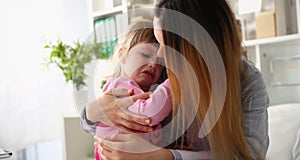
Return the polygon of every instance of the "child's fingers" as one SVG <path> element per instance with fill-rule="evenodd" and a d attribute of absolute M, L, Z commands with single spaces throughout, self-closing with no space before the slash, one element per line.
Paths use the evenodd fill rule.
<path fill-rule="evenodd" d="M 124 89 L 111 89 L 106 92 L 104 93 L 108 95 L 114 95 L 112 96 L 119 97 L 130 96 L 131 95 L 133 91 L 132 90 Z"/>
<path fill-rule="evenodd" d="M 148 99 L 150 96 L 151 92 L 146 92 L 144 93 L 131 96 L 132 101 L 134 102 L 138 100 L 139 99 Z"/>

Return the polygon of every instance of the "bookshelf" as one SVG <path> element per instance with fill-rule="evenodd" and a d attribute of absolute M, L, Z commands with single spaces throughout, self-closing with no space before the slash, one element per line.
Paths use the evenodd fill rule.
<path fill-rule="evenodd" d="M 277 0 L 268 0 L 269 4 L 266 4 L 267 1 L 262 1 L 260 12 L 249 13 L 244 15 L 240 15 L 239 4 L 248 2 L 245 0 L 229 0 L 230 3 L 233 10 L 236 15 L 237 19 L 242 20 L 241 24 L 246 21 L 252 20 L 253 23 L 248 22 L 248 28 L 241 25 L 242 34 L 244 39 L 242 44 L 247 52 L 248 58 L 255 63 L 256 67 L 261 71 L 264 80 L 268 91 L 271 105 L 295 102 L 297 104 L 300 100 L 300 76 L 295 73 L 300 73 L 300 57 L 299 59 L 300 51 L 300 0 L 291 0 L 287 1 Z M 266 28 L 275 27 L 275 35 L 266 37 L 259 37 L 256 32 L 258 28 L 256 23 L 257 15 L 263 12 L 270 11 L 270 10 L 275 12 L 274 19 L 275 21 L 273 25 L 266 24 Z M 250 29 L 253 35 L 249 37 Z M 252 19 L 248 18 L 252 16 Z"/>
<path fill-rule="evenodd" d="M 123 33 L 127 28 L 129 24 L 135 20 L 140 20 L 141 18 L 148 19 L 149 19 L 149 13 L 144 13 L 144 15 L 140 15 L 140 13 L 136 14 L 131 10 L 142 8 L 150 8 L 154 6 L 155 0 L 92 0 L 88 2 L 89 9 L 89 15 L 90 32 L 96 31 L 97 33 L 97 28 L 102 29 L 105 27 L 99 27 L 99 23 L 97 22 L 107 19 L 113 19 L 115 20 L 111 20 L 115 23 L 115 28 L 118 37 L 119 33 Z M 115 39 L 115 36 L 111 37 Z M 98 35 L 95 36 L 98 37 Z"/>
<path fill-rule="evenodd" d="M 125 9 L 124 11 L 124 6 L 117 6 L 110 9 L 107 9 L 96 11 L 92 14 L 94 15 L 92 15 L 94 20 L 100 19 L 104 17 L 104 18 L 107 17 L 120 13 L 124 13 L 123 12 L 127 10 Z"/>
<path fill-rule="evenodd" d="M 92 1 L 88 1 L 89 21 L 90 27 L 90 33 L 93 34 L 96 43 L 101 43 L 105 46 L 104 53 L 105 54 L 111 55 L 113 52 L 114 46 L 115 46 L 117 42 L 118 36 L 126 30 L 128 25 L 128 19 L 124 13 L 127 13 L 127 0 L 90 0 Z"/>

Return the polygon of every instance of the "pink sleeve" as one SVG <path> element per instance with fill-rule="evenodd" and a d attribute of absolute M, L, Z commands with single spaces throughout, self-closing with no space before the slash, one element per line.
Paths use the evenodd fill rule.
<path fill-rule="evenodd" d="M 134 90 L 134 94 L 137 94 L 144 93 L 144 92 L 139 86 L 136 82 L 126 77 L 119 77 L 113 80 L 111 80 L 111 82 L 109 86 L 109 89 L 113 88 L 114 89 L 132 89 Z"/>
<path fill-rule="evenodd" d="M 103 93 L 110 89 L 111 88 L 111 84 L 113 80 L 112 78 L 109 78 L 104 85 L 102 91 Z"/>
<path fill-rule="evenodd" d="M 140 99 L 136 101 L 133 105 L 129 107 L 129 111 L 150 117 L 151 117 L 151 122 L 150 126 L 156 125 L 160 123 L 165 117 L 167 117 L 172 109 L 172 99 L 169 80 L 167 78 L 167 80 L 158 86 L 158 88 L 151 94 L 150 98 L 146 99 L 147 100 Z"/>

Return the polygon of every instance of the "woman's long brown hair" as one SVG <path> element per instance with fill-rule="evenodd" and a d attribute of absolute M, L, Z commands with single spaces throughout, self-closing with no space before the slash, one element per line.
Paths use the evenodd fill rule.
<path fill-rule="evenodd" d="M 241 80 L 244 73 L 242 59 L 242 53 L 241 38 L 235 17 L 229 6 L 225 0 L 161 0 L 156 5 L 155 16 L 160 20 L 162 28 L 166 26 L 178 27 L 179 30 L 188 30 L 191 32 L 198 30 L 187 24 L 180 24 L 180 18 L 168 15 L 167 11 L 160 10 L 163 8 L 174 10 L 182 13 L 196 21 L 206 30 L 216 45 L 221 55 L 224 64 L 226 75 L 226 95 L 223 109 L 217 122 L 207 137 L 209 143 L 209 147 L 212 153 L 213 159 L 253 159 L 250 154 L 245 136 L 243 122 L 243 114 L 241 98 Z M 190 71 L 179 61 L 166 51 L 165 57 L 166 59 L 166 66 L 173 69 L 168 71 L 168 76 L 170 80 L 174 103 L 173 110 L 174 115 L 179 114 L 182 118 L 175 122 L 177 127 L 174 131 L 184 133 L 181 129 L 186 125 L 186 121 L 194 121 L 188 129 L 195 133 L 194 138 L 198 138 L 198 132 L 211 102 L 212 82 L 207 66 L 202 56 L 206 56 L 212 59 L 215 58 L 204 49 L 200 55 L 196 48 L 186 40 L 174 33 L 163 30 L 163 37 L 165 45 L 177 50 L 189 63 L 192 67 L 196 76 L 198 85 L 190 83 L 191 79 L 189 76 Z M 203 38 L 195 32 L 194 35 L 194 44 L 201 45 L 205 47 L 209 47 L 208 43 L 200 38 Z M 189 98 L 189 101 L 201 100 L 198 104 L 192 106 L 182 105 L 181 98 Z M 194 86 L 198 86 L 200 95 L 187 95 Z M 184 78 L 184 84 L 180 84 L 178 78 L 173 72 L 181 73 Z M 197 111 L 195 121 L 188 113 L 193 110 Z M 186 140 L 182 137 L 182 146 Z M 215 70 L 219 66 L 213 66 Z M 259 154 L 255 158 L 260 159 Z"/>

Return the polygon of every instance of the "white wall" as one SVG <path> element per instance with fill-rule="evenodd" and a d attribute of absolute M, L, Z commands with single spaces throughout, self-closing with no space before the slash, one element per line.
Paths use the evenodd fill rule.
<path fill-rule="evenodd" d="M 86 1 L 80 0 L 10 0 L 8 1 L 0 1 L 0 102 L 0 147 L 12 150 L 16 150 L 35 143 L 61 138 L 62 134 L 62 114 L 76 114 L 73 100 L 72 85 L 64 83 L 64 78 L 60 70 L 53 66 L 46 70 L 42 64 L 43 58 L 47 56 L 48 51 L 42 48 L 48 40 L 56 41 L 59 36 L 64 41 L 70 43 L 74 40 L 79 39 L 83 42 L 88 35 L 89 31 L 88 13 Z"/>

